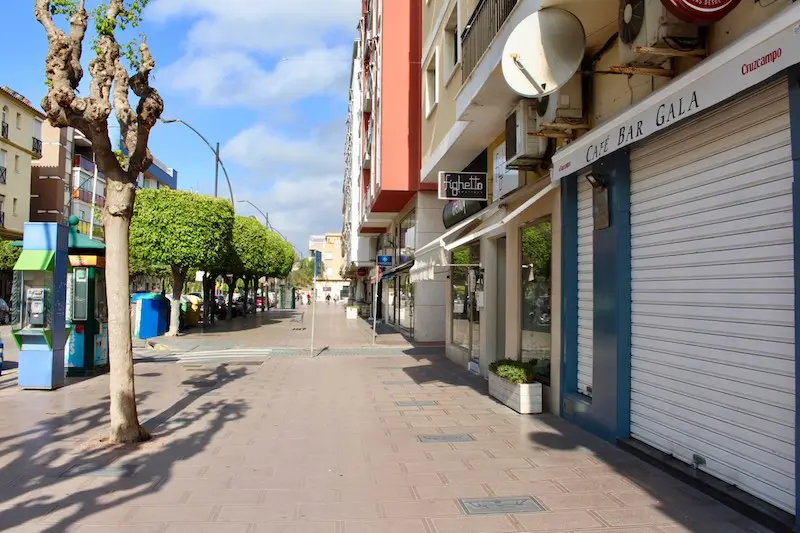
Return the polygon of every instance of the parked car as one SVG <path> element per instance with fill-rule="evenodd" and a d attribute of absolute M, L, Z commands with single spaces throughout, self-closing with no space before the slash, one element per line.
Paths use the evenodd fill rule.
<path fill-rule="evenodd" d="M 11 321 L 11 310 L 9 305 L 4 299 L 0 298 L 0 324 L 9 324 Z"/>

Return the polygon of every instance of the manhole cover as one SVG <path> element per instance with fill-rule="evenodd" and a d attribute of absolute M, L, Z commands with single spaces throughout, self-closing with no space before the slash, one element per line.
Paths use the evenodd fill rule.
<path fill-rule="evenodd" d="M 202 380 L 194 381 L 190 380 L 188 381 L 184 381 L 183 384 L 184 385 L 203 388 L 208 388 L 215 387 L 217 384 L 216 380 L 214 381 Z"/>
<path fill-rule="evenodd" d="M 91 476 L 96 477 L 131 477 L 141 466 L 136 464 L 114 465 L 100 465 L 89 463 L 83 463 L 71 467 L 62 474 L 62 477 Z"/>
<path fill-rule="evenodd" d="M 474 436 L 467 434 L 430 434 L 428 435 L 418 435 L 417 438 L 421 443 L 449 443 L 470 442 L 475 440 Z"/>
<path fill-rule="evenodd" d="M 540 512 L 545 510 L 536 500 L 529 496 L 514 496 L 512 497 L 480 498 L 462 498 L 458 500 L 467 515 L 503 514 Z"/>
<path fill-rule="evenodd" d="M 434 406 L 438 405 L 438 401 L 396 401 L 395 404 L 400 407 L 419 407 Z"/>

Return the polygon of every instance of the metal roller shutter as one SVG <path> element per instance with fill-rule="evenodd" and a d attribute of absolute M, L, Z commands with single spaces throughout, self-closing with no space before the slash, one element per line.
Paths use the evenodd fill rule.
<path fill-rule="evenodd" d="M 793 217 L 792 204 L 793 165 L 791 159 L 788 84 L 785 78 L 651 141 L 631 153 L 632 317 L 631 436 L 732 484 L 788 512 L 795 513 L 794 480 L 795 410 Z"/>
<path fill-rule="evenodd" d="M 593 375 L 593 233 L 594 229 L 593 214 L 593 189 L 587 180 L 581 176 L 578 179 L 578 369 L 577 374 L 578 392 L 590 396 L 592 395 Z"/>

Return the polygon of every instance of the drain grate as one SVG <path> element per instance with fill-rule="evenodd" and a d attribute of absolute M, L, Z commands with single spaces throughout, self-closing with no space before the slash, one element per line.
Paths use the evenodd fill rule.
<path fill-rule="evenodd" d="M 435 401 L 429 401 L 396 401 L 395 404 L 400 407 L 424 407 L 437 406 L 439 402 Z"/>
<path fill-rule="evenodd" d="M 471 442 L 476 440 L 472 435 L 468 434 L 428 434 L 426 435 L 418 435 L 417 438 L 421 443 L 448 443 Z"/>
<path fill-rule="evenodd" d="M 471 515 L 506 514 L 539 512 L 544 511 L 543 506 L 530 496 L 514 496 L 510 497 L 482 498 L 462 498 L 458 500 L 466 514 Z"/>
<path fill-rule="evenodd" d="M 386 380 L 381 382 L 384 385 L 412 385 L 417 384 L 412 380 Z"/>
<path fill-rule="evenodd" d="M 375 369 L 380 370 L 402 370 L 407 367 L 399 366 L 377 366 L 379 367 L 375 367 Z"/>
<path fill-rule="evenodd" d="M 259 366 L 263 365 L 264 361 L 236 361 L 232 362 L 224 363 L 220 366 L 226 367 L 233 366 Z"/>
<path fill-rule="evenodd" d="M 89 463 L 81 463 L 68 468 L 60 477 L 68 477 L 87 476 L 96 477 L 132 477 L 141 466 L 136 464 L 112 465 L 105 465 L 105 466 Z"/>

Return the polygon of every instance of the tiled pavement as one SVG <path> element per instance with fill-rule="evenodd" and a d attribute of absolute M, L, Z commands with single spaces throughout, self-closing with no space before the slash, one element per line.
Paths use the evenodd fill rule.
<path fill-rule="evenodd" d="M 561 532 L 671 533 L 686 532 L 741 533 L 761 530 L 737 514 L 619 450 L 551 416 L 519 416 L 483 395 L 481 382 L 440 358 L 417 359 L 399 355 L 376 357 L 273 357 L 260 366 L 232 363 L 222 367 L 190 368 L 174 364 L 140 363 L 136 368 L 142 418 L 157 426 L 155 440 L 137 447 L 110 450 L 97 443 L 106 422 L 105 376 L 49 393 L 0 390 L 0 530 L 9 532 L 308 533 L 462 533 Z M 529 496 L 528 504 L 542 508 L 540 512 L 515 512 L 522 499 L 503 500 L 507 514 L 467 515 L 459 498 L 497 498 Z M 438 441 L 455 434 L 471 436 L 461 442 L 421 442 L 420 435 L 439 435 Z M 492 501 L 469 509 L 492 511 Z"/>

